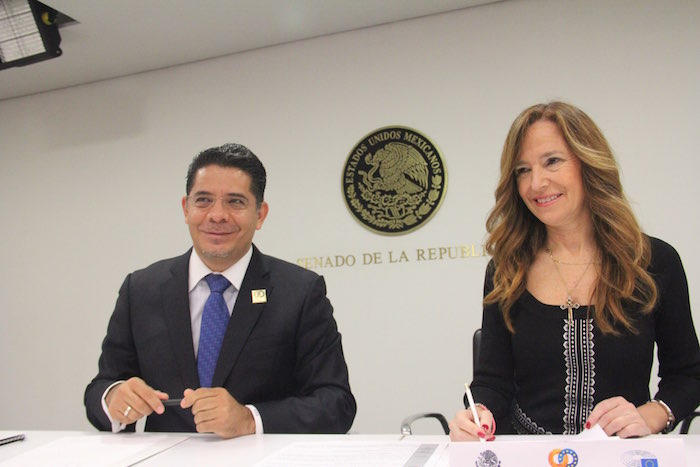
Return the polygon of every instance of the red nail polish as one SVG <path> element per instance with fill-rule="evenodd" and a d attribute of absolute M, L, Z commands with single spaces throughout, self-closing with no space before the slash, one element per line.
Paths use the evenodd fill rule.
<path fill-rule="evenodd" d="M 586 422 L 585 427 L 586 429 L 590 429 L 591 427 L 591 426 L 590 422 Z"/>
<path fill-rule="evenodd" d="M 484 432 L 480 431 L 479 430 L 478 435 L 481 438 L 485 438 L 485 436 L 486 436 Z"/>
<path fill-rule="evenodd" d="M 482 428 L 486 431 L 489 431 L 490 427 L 488 425 L 484 424 L 483 426 L 482 424 Z"/>

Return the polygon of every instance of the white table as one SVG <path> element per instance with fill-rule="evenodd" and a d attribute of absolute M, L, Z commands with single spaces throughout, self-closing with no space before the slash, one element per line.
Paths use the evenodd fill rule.
<path fill-rule="evenodd" d="M 282 435 L 276 434 L 252 435 L 226 440 L 210 434 L 174 433 L 168 435 L 173 437 L 185 435 L 188 439 L 171 448 L 141 462 L 139 466 L 157 467 L 162 466 L 215 466 L 219 465 L 252 466 L 284 448 L 298 442 L 344 442 L 348 441 L 399 442 L 403 436 L 399 434 L 373 435 Z M 24 431 L 26 438 L 22 441 L 0 446 L 0 464 L 21 454 L 46 445 L 51 442 L 62 438 L 97 437 L 108 439 L 116 437 L 154 437 L 163 435 L 163 433 L 124 433 L 116 434 L 92 431 Z M 19 434 L 20 432 L 0 431 L 0 439 Z M 446 436 L 431 437 L 431 442 L 445 442 L 450 439 Z M 406 442 L 421 442 L 421 437 L 416 437 Z"/>
<path fill-rule="evenodd" d="M 173 447 L 139 463 L 139 466 L 157 467 L 164 466 L 194 466 L 203 465 L 212 466 L 221 465 L 252 466 L 284 448 L 300 442 L 315 442 L 332 443 L 339 442 L 436 443 L 445 443 L 449 441 L 448 436 L 424 436 L 420 435 L 404 436 L 396 434 L 362 435 L 254 435 L 228 440 L 224 440 L 212 435 L 186 434 L 189 438 Z M 73 431 L 25 431 L 26 440 L 6 445 L 0 447 L 0 464 L 22 453 L 62 438 L 69 437 L 97 436 L 108 438 L 118 436 L 139 436 L 146 437 L 163 435 L 150 433 L 136 434 L 119 434 Z M 700 435 L 666 435 L 684 439 L 688 467 L 698 465 L 700 458 Z M 439 465 L 446 466 L 448 462 L 447 449 L 440 458 Z M 504 442 L 523 438 L 515 436 L 502 436 L 498 438 Z M 20 432 L 0 431 L 0 438 L 11 436 Z M 170 436 L 182 436 L 182 434 L 174 434 Z"/>

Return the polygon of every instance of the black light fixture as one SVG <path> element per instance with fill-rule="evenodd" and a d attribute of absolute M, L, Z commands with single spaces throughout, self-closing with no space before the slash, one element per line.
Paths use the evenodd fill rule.
<path fill-rule="evenodd" d="M 57 17 L 59 13 L 55 10 L 35 0 L 0 0 L 0 70 L 17 66 L 23 66 L 60 56 L 62 52 L 59 46 L 61 41 L 58 30 Z"/>

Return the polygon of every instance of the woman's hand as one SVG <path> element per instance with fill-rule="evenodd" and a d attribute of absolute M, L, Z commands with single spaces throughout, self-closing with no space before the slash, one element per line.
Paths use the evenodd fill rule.
<path fill-rule="evenodd" d="M 460 410 L 449 424 L 450 432 L 450 439 L 453 441 L 475 441 L 481 438 L 490 441 L 495 440 L 495 421 L 491 412 L 480 404 L 476 404 L 476 408 L 481 425 L 482 426 L 478 426 L 474 423 L 474 419 L 471 410 L 467 409 Z"/>
<path fill-rule="evenodd" d="M 586 423 L 587 429 L 596 424 L 600 425 L 609 437 L 615 435 L 621 438 L 640 437 L 659 432 L 666 426 L 667 415 L 664 409 L 655 403 L 648 403 L 638 408 L 621 396 L 617 396 L 602 401 L 595 406 Z"/>

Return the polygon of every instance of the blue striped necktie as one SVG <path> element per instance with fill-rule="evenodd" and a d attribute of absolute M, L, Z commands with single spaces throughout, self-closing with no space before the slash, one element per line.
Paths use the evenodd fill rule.
<path fill-rule="evenodd" d="M 201 323 L 197 362 L 200 383 L 200 387 L 211 387 L 213 377 L 221 346 L 230 316 L 227 306 L 222 294 L 231 284 L 223 275 L 215 274 L 210 274 L 205 277 L 210 289 L 210 294 L 205 303 Z"/>

